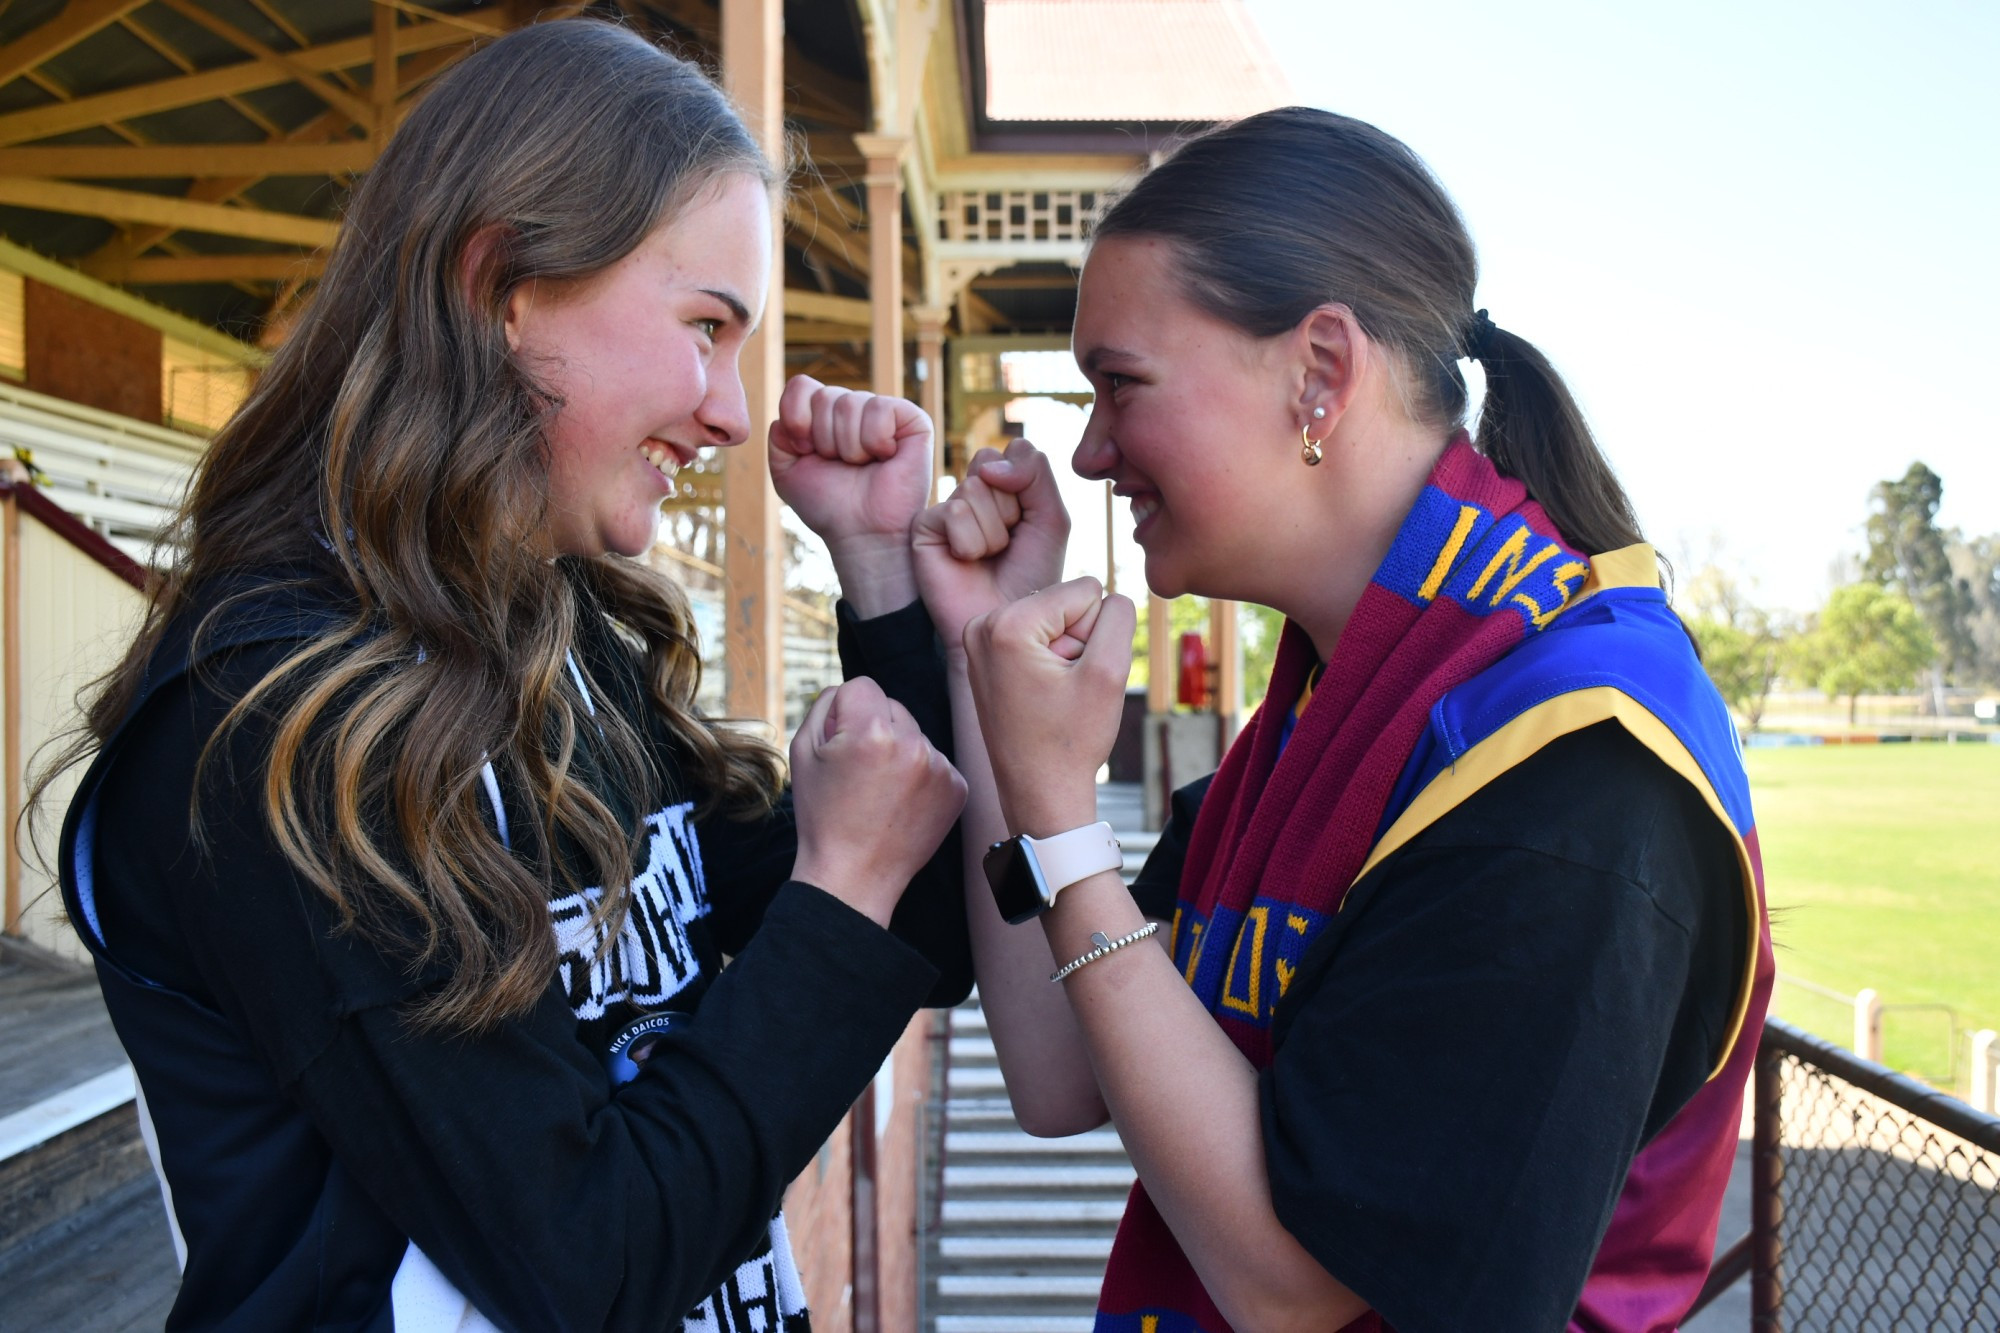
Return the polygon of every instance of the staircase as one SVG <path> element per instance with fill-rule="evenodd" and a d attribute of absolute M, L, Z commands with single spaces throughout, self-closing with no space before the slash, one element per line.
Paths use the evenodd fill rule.
<path fill-rule="evenodd" d="M 178 1285 L 178 1272 L 161 1196 L 140 1137 L 132 1071 L 113 1033 L 91 971 L 8 937 L 0 937 L 0 1048 L 9 1054 L 0 1076 L 0 1301 L 0 1333 L 88 1330 L 110 1332 L 161 1328 Z"/>
<path fill-rule="evenodd" d="M 928 1263 L 925 1333 L 1091 1333 L 1102 1275 L 1135 1173 L 1114 1128 L 1106 1127 L 1063 1139 L 1036 1139 L 1023 1132 L 1013 1117 L 977 993 L 950 1014 L 949 1070 L 946 1083 L 940 1223 Z M 1100 813 L 1118 829 L 1130 881 L 1158 835 L 1139 832 L 1137 787 L 1100 786 Z"/>

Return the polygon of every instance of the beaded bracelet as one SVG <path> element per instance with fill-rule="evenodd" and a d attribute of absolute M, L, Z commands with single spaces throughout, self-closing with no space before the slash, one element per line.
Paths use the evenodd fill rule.
<path fill-rule="evenodd" d="M 1051 974 L 1050 982 L 1059 982 L 1074 971 L 1119 949 L 1156 933 L 1159 928 L 1159 922 L 1148 922 L 1145 926 L 1116 940 L 1110 940 L 1101 932 L 1093 932 L 1090 937 L 1093 949 L 1060 968 Z"/>

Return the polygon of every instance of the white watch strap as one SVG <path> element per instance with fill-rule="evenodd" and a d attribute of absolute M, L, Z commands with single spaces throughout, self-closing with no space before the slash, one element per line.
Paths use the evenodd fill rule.
<path fill-rule="evenodd" d="M 1022 838 L 1030 845 L 1052 900 L 1061 889 L 1102 871 L 1119 869 L 1123 863 L 1122 850 L 1110 823 L 1102 821 L 1045 838 Z"/>

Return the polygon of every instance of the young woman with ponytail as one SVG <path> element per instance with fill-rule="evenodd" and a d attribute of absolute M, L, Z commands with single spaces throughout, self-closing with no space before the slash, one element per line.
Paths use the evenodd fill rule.
<path fill-rule="evenodd" d="M 1751 813 L 1732 726 L 1661 591 L 1657 562 L 1571 397 L 1542 352 L 1476 307 L 1473 246 L 1449 198 L 1408 148 L 1368 124 L 1290 108 L 1253 117 L 1190 142 L 1122 197 L 1098 227 L 1081 279 L 1074 351 L 1098 394 L 1073 467 L 1130 497 L 1151 590 L 1259 602 L 1287 616 L 1268 695 L 1213 776 L 1182 790 L 1135 889 L 1088 860 L 1062 865 L 1096 817 L 1094 774 L 1111 749 L 1128 670 L 1134 610 L 1087 579 L 1052 586 L 1053 484 L 1029 447 L 979 461 L 969 482 L 917 525 L 918 579 L 939 605 L 989 608 L 968 621 L 946 614 L 969 844 L 1019 837 L 991 858 L 1011 907 L 1057 890 L 1037 922 L 1008 926 L 981 893 L 968 891 L 978 982 L 1018 1117 L 1032 1133 L 1062 1135 L 1111 1119 L 1140 1175 L 1107 1266 L 1099 1333 L 1301 1330 L 1669 1330 L 1704 1284 L 1772 971 Z M 1465 358 L 1483 367 L 1486 394 L 1469 435 Z M 1007 877 L 1033 855 L 1045 884 Z"/>
<path fill-rule="evenodd" d="M 924 733 L 949 735 L 943 672 L 913 578 L 908 532 L 930 485 L 929 422 L 912 405 L 793 380 L 768 440 L 779 491 L 826 538 L 843 585 L 841 656 L 852 680 L 821 695 L 783 762 L 776 749 L 695 709 L 700 659 L 687 597 L 642 563 L 679 467 L 753 434 L 737 360 L 769 290 L 776 171 L 702 72 L 620 28 L 579 19 L 523 28 L 466 58 L 425 95 L 357 189 L 318 292 L 201 465 L 142 632 L 97 699 L 71 761 L 91 760 L 62 832 L 63 890 L 132 1063 L 184 1270 L 169 1329 L 804 1330 L 809 1321 L 777 1207 L 923 1003 L 956 1003 L 970 984 L 954 825 L 965 786 Z"/>

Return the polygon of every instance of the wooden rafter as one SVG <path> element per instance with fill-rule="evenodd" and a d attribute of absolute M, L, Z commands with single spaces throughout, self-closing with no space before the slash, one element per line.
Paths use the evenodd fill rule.
<path fill-rule="evenodd" d="M 232 283 L 284 283 L 316 277 L 325 270 L 326 256 L 324 251 L 307 254 L 242 254 L 169 256 L 82 263 L 82 271 L 101 280 L 124 284 Z"/>
<path fill-rule="evenodd" d="M 165 227 L 144 227 L 115 238 L 85 261 L 85 266 L 114 264 L 134 260 L 165 240 L 173 229 Z M 465 55 L 473 44 L 464 40 L 456 45 L 432 49 L 412 57 L 401 69 L 400 91 L 406 93 Z M 272 147 L 322 145 L 348 128 L 344 114 L 329 110 L 291 132 L 279 143 L 246 147 Z M 198 179 L 186 197 L 201 202 L 219 203 L 234 198 L 258 182 L 265 173 Z M 350 144 L 372 151 L 364 142 L 345 141 Z"/>
<path fill-rule="evenodd" d="M 456 27 L 477 36 L 494 37 L 503 35 L 512 28 L 502 6 L 497 5 L 471 11 L 451 13 L 436 10 L 408 0 L 374 0 L 375 4 L 421 19 Z"/>
<path fill-rule="evenodd" d="M 838 127 L 856 130 L 865 128 L 869 112 L 867 84 L 839 76 L 806 56 L 789 36 L 784 45 L 784 76 L 788 97 L 788 109 Z M 648 0 L 644 4 L 627 7 L 653 12 L 692 34 L 712 51 L 720 49 L 720 17 L 717 9 L 703 0 Z"/>
<path fill-rule="evenodd" d="M 0 147 L 0 175 L 99 178 L 215 177 L 349 174 L 364 171 L 374 158 L 374 147 L 366 140 L 343 140 L 327 143 L 272 142 L 249 144 L 162 144 L 135 146 Z"/>
<path fill-rule="evenodd" d="M 181 70 L 184 75 L 198 72 L 195 64 L 164 38 L 133 16 L 127 15 L 119 21 L 122 28 Z M 240 116 L 269 136 L 275 137 L 281 133 L 279 127 L 261 112 L 238 96 L 231 96 L 221 100 Z"/>
<path fill-rule="evenodd" d="M 52 18 L 0 49 L 0 86 L 10 82 L 137 9 L 146 0 L 70 0 L 67 4 Z"/>
<path fill-rule="evenodd" d="M 785 323 L 785 338 L 788 345 L 806 344 L 810 345 L 855 343 L 864 345 L 868 343 L 870 331 L 867 327 L 857 326 L 849 322 L 836 322 L 788 318 Z"/>
<path fill-rule="evenodd" d="M 339 225 L 331 221 L 147 193 L 16 177 L 0 177 L 0 204 L 155 225 L 313 247 L 332 244 Z"/>
<path fill-rule="evenodd" d="M 867 299 L 832 295 L 788 286 L 784 296 L 787 323 L 795 316 L 800 320 L 816 321 L 868 330 L 871 322 L 871 305 Z"/>
<path fill-rule="evenodd" d="M 193 23 L 281 71 L 328 105 L 343 112 L 359 126 L 372 127 L 374 120 L 373 108 L 369 102 L 357 97 L 287 53 L 276 50 L 232 24 L 189 0 L 157 0 L 162 4 Z"/>
<path fill-rule="evenodd" d="M 0 115 L 0 145 L 18 144 L 290 82 L 293 78 L 282 66 L 260 60 L 253 60 L 59 103 Z M 290 54 L 291 61 L 318 73 L 370 63 L 374 54 L 371 35 L 307 48 Z M 424 23 L 397 30 L 398 54 L 420 52 L 468 42 L 467 34 L 461 29 L 441 23 Z"/>

